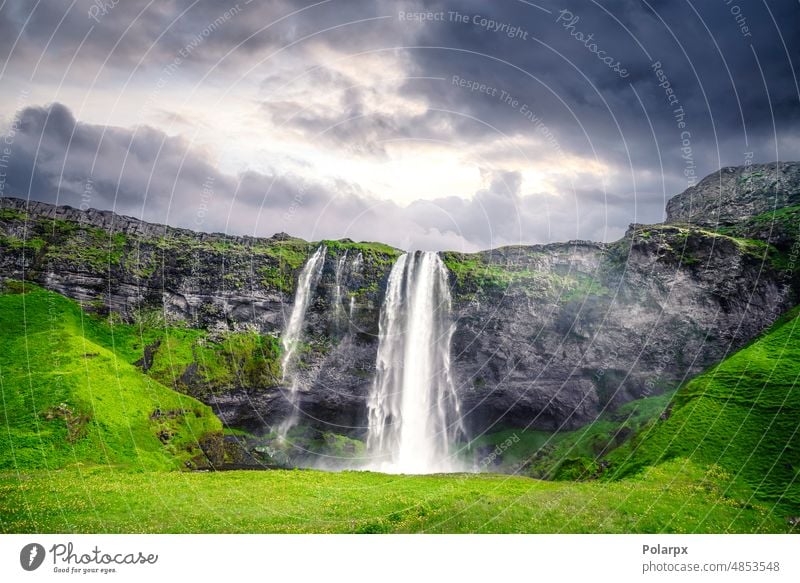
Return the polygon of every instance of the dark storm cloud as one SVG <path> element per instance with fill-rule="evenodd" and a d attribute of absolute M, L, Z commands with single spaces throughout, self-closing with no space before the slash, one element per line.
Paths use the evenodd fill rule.
<path fill-rule="evenodd" d="M 754 141 L 772 130 L 771 112 L 794 129 L 799 114 L 796 81 L 788 58 L 800 59 L 800 9 L 797 3 L 717 2 L 653 2 L 626 0 L 595 2 L 539 2 L 550 14 L 519 1 L 343 2 L 278 1 L 249 3 L 228 1 L 119 2 L 105 14 L 90 18 L 93 0 L 81 0 L 73 6 L 66 0 L 42 3 L 9 1 L 0 12 L 1 47 L 14 63 L 30 67 L 31 59 L 46 55 L 39 67 L 61 68 L 77 56 L 81 71 L 89 62 L 107 62 L 105 66 L 164 66 L 216 20 L 217 26 L 191 54 L 191 64 L 208 68 L 229 52 L 239 72 L 261 51 L 278 49 L 311 34 L 349 22 L 385 16 L 390 19 L 330 30 L 315 39 L 344 51 L 382 50 L 403 43 L 435 48 L 409 50 L 418 74 L 449 77 L 454 74 L 483 81 L 539 106 L 559 130 L 564 146 L 589 151 L 588 141 L 621 144 L 622 139 L 645 148 L 652 164 L 653 148 L 649 127 L 629 83 L 639 92 L 666 150 L 674 149 L 674 127 L 663 95 L 650 68 L 650 58 L 660 62 L 688 112 L 698 140 L 714 159 L 714 128 L 721 143 L 734 134 L 744 148 L 742 116 Z M 510 108 L 436 82 L 409 82 L 408 92 L 424 94 L 434 104 L 472 112 L 495 127 L 511 129 L 520 121 Z M 569 33 L 592 34 L 599 48 L 620 61 L 630 74 L 622 80 Z M 474 16 L 519 27 L 529 34 L 528 40 L 514 39 L 471 22 Z M 398 20 L 398 12 L 417 9 L 445 13 L 445 22 L 418 23 Z M 580 19 L 571 30 L 555 21 L 565 8 Z M 358 109 L 361 97 L 354 88 L 351 102 L 343 105 L 343 114 Z M 469 22 L 462 24 L 448 20 L 450 11 L 468 16 Z M 762 83 L 759 62 L 767 81 L 769 97 Z M 744 36 L 738 22 L 745 22 L 750 36 Z M 736 6 L 740 20 L 730 12 Z M 217 74 L 232 72 L 223 66 Z"/>
<path fill-rule="evenodd" d="M 329 189 L 316 182 L 293 176 L 272 176 L 246 171 L 236 178 L 223 174 L 183 140 L 148 127 L 131 130 L 78 123 L 69 110 L 59 103 L 46 108 L 27 108 L 19 113 L 13 132 L 2 136 L 2 143 L 10 143 L 3 194 L 84 208 L 113 209 L 120 213 L 182 226 L 230 232 L 270 234 L 290 228 L 300 235 L 314 236 L 313 224 L 317 217 L 327 214 L 333 221 L 323 230 L 332 237 L 342 227 L 338 215 L 351 218 L 367 208 L 355 187 L 339 183 Z"/>
<path fill-rule="evenodd" d="M 174 198 L 182 199 L 198 194 L 209 178 L 230 188 L 230 181 L 219 175 L 211 165 L 189 147 L 185 141 L 145 126 L 132 130 L 79 123 L 64 105 L 54 104 L 48 108 L 28 107 L 18 114 L 13 134 L 8 134 L 10 145 L 5 194 L 75 206 L 85 204 L 104 209 L 114 208 L 126 213 L 136 213 L 146 206 L 149 213 L 164 216 Z"/>
<path fill-rule="evenodd" d="M 434 76 L 460 75 L 505 91 L 541 112 L 565 149 L 611 161 L 619 168 L 652 169 L 659 178 L 662 161 L 670 188 L 686 187 L 681 150 L 681 132 L 652 65 L 658 61 L 684 109 L 698 172 L 701 176 L 725 164 L 743 164 L 746 151 L 754 151 L 755 160 L 774 160 L 777 140 L 780 146 L 799 129 L 800 111 L 792 61 L 800 59 L 800 7 L 797 3 L 713 2 L 643 2 L 629 0 L 600 3 L 589 2 L 539 3 L 553 12 L 549 15 L 522 2 L 436 2 L 432 10 L 457 11 L 470 17 L 468 24 L 434 23 L 421 27 L 420 45 L 438 47 L 412 51 L 423 74 Z M 408 90 L 468 111 L 497 128 L 513 133 L 521 126 L 517 109 L 499 106 L 496 99 L 435 84 L 413 84 Z M 510 39 L 473 22 L 474 15 L 524 28 L 530 40 Z M 594 35 L 590 42 L 625 66 L 629 77 L 622 79 L 572 34 Z M 579 20 L 566 28 L 573 20 L 559 11 L 566 9 Z M 780 120 L 777 137 L 773 132 L 773 115 Z M 778 153 L 789 158 L 800 155 L 795 150 Z M 641 186 L 655 192 L 658 180 Z"/>
<path fill-rule="evenodd" d="M 631 217 L 636 215 L 635 199 L 594 189 L 579 189 L 564 192 L 562 196 L 557 197 L 544 193 L 524 194 L 521 189 L 521 176 L 515 172 L 487 172 L 489 187 L 478 191 L 471 199 L 451 197 L 413 203 L 403 212 L 411 221 L 432 231 L 445 232 L 451 231 L 480 248 L 487 248 L 536 240 L 546 242 L 580 239 L 606 240 L 620 238 Z M 655 209 L 646 209 L 649 213 Z"/>
<path fill-rule="evenodd" d="M 314 179 L 288 175 L 269 175 L 250 171 L 234 177 L 223 174 L 183 140 L 148 127 L 131 130 L 78 123 L 70 111 L 60 103 L 47 108 L 29 107 L 18 113 L 12 132 L 0 137 L 0 143 L 11 144 L 4 160 L 3 194 L 84 208 L 112 209 L 120 213 L 189 228 L 264 235 L 286 230 L 307 238 L 340 237 L 350 232 L 359 237 L 386 235 L 396 223 L 400 209 L 391 203 L 367 200 L 357 185 L 336 181 L 325 184 Z M 399 245 L 408 236 L 388 238 Z"/>
<path fill-rule="evenodd" d="M 366 154 L 378 158 L 384 158 L 386 151 L 386 143 L 402 140 L 431 140 L 449 142 L 460 142 L 465 136 L 459 132 L 463 120 L 455 119 L 450 114 L 429 110 L 418 114 L 397 112 L 392 114 L 379 112 L 369 113 L 364 111 L 363 102 L 357 102 L 341 108 L 324 111 L 306 108 L 302 103 L 282 101 L 262 104 L 262 109 L 276 126 L 293 129 L 309 140 L 317 142 L 322 141 L 332 148 L 347 154 Z"/>
<path fill-rule="evenodd" d="M 267 2 L 240 0 L 174 0 L 167 2 L 144 0 L 123 0 L 115 3 L 92 0 L 34 2 L 8 0 L 0 11 L 0 50 L 23 68 L 45 54 L 41 67 L 59 70 L 76 59 L 80 66 L 73 74 L 94 73 L 102 67 L 122 67 L 127 73 L 135 67 L 164 67 L 182 52 L 190 54 L 188 65 L 204 68 L 220 64 L 217 74 L 238 73 L 257 62 L 253 58 L 266 55 L 326 29 L 333 29 L 319 35 L 320 40 L 337 46 L 357 44 L 372 36 L 385 39 L 392 24 L 370 19 L 395 12 L 388 2 L 271 0 Z M 356 35 L 349 22 L 368 20 L 358 26 Z"/>
<path fill-rule="evenodd" d="M 417 6 L 443 15 L 443 19 L 424 22 L 396 21 L 395 26 L 416 40 L 408 51 L 417 76 L 438 78 L 406 81 L 404 95 L 423 97 L 433 108 L 455 112 L 409 116 L 403 113 L 361 116 L 365 99 L 362 90 L 348 89 L 346 102 L 333 103 L 324 111 L 284 102 L 263 104 L 272 118 L 347 150 L 380 152 L 381 137 L 428 137 L 466 143 L 503 135 L 524 135 L 532 130 L 515 101 L 522 104 L 547 126 L 564 152 L 601 159 L 613 169 L 612 189 L 640 198 L 639 207 L 649 213 L 630 219 L 657 221 L 663 215 L 658 203 L 723 165 L 742 165 L 746 160 L 765 161 L 800 157 L 792 141 L 800 123 L 800 108 L 792 59 L 800 59 L 800 5 L 793 3 L 768 4 L 726 2 L 644 2 L 629 0 L 610 2 L 540 2 L 550 13 L 514 0 L 490 3 L 467 0 L 459 2 L 428 2 Z M 495 89 L 495 95 L 472 91 L 453 82 L 454 76 Z M 517 27 L 525 33 L 512 38 L 484 23 L 489 22 Z M 625 69 L 624 78 L 602 61 L 594 51 L 602 51 Z M 476 118 L 474 124 L 464 120 L 461 113 Z M 332 88 L 345 80 L 327 79 Z M 673 94 L 666 94 L 666 81 Z"/>
<path fill-rule="evenodd" d="M 94 205 L 193 226 L 200 194 L 212 182 L 216 212 L 205 218 L 202 227 L 265 234 L 282 229 L 305 236 L 372 238 L 442 247 L 578 237 L 614 238 L 631 222 L 660 221 L 665 199 L 721 165 L 741 165 L 752 154 L 752 160 L 798 159 L 800 112 L 795 65 L 800 59 L 800 3 L 711 0 L 706 2 L 638 0 L 537 2 L 545 11 L 518 0 L 383 2 L 333 0 L 314 7 L 312 2 L 123 1 L 96 19 L 89 18 L 91 0 L 40 2 L 7 1 L 0 12 L 0 56 L 7 59 L 6 92 L 11 71 L 19 79 L 34 74 L 34 85 L 55 87 L 72 62 L 66 81 L 75 85 L 91 79 L 101 70 L 114 88 L 136 68 L 158 71 L 192 46 L 181 72 L 190 83 L 218 64 L 208 82 L 225 86 L 255 65 L 262 82 L 257 107 L 262 118 L 339 152 L 379 158 L 386 155 L 383 140 L 439 140 L 465 150 L 486 143 L 486 187 L 469 199 L 452 197 L 414 203 L 407 209 L 374 199 L 353 180 L 336 182 L 326 177 L 258 174 L 224 175 L 185 141 L 143 126 L 135 131 L 77 123 L 63 106 L 23 111 L 7 183 L 19 194 L 76 204 L 92 177 Z M 428 105 L 426 110 L 367 107 L 383 98 L 381 84 L 353 86 L 353 79 L 311 60 L 316 46 L 338 54 L 371 52 L 399 58 L 405 68 L 396 73 L 415 77 L 387 89 L 386 98 L 404 98 Z M 526 172 L 596 158 L 610 171 L 602 183 L 592 171 L 572 168 L 572 183 L 559 185 L 560 194 L 525 192 L 519 178 Z M 504 160 L 503 136 L 529 138 L 524 151 Z M 442 13 L 443 19 L 425 22 L 398 18 L 400 10 Z M 494 96 L 453 83 L 453 75 L 498 90 Z M 306 100 L 291 80 L 308 72 L 303 81 L 322 99 Z M 598 58 L 598 50 L 625 69 L 624 77 Z M 161 113 L 172 118 L 191 124 L 182 111 Z M 668 80 L 676 102 L 658 84 Z M 330 29 L 287 49 L 283 48 L 324 29 Z M 685 115 L 676 119 L 675 108 L 682 107 Z M 509 38 L 511 26 L 521 31 Z"/>
<path fill-rule="evenodd" d="M 407 208 L 373 198 L 356 184 L 341 181 L 323 182 L 313 178 L 248 171 L 234 177 L 221 173 L 183 140 L 145 126 L 131 130 L 79 123 L 64 105 L 55 104 L 47 108 L 27 108 L 19 113 L 12 138 L 4 194 L 82 208 L 114 209 L 118 213 L 189 228 L 265 236 L 282 230 L 310 239 L 350 237 L 359 240 L 381 240 L 400 247 L 469 250 L 530 241 L 532 232 L 538 241 L 571 239 L 582 233 L 602 238 L 606 224 L 590 212 L 602 193 L 577 192 L 563 200 L 547 195 L 526 195 L 521 192 L 521 176 L 515 172 L 485 171 L 488 187 L 475 193 L 470 200 L 454 197 L 415 202 Z M 607 207 L 613 211 L 616 203 L 613 199 Z"/>

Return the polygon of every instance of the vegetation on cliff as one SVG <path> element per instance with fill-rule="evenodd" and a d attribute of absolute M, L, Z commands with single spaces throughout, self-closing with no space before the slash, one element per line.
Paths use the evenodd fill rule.
<path fill-rule="evenodd" d="M 732 236 L 733 230 L 725 228 L 714 230 L 688 225 L 656 224 L 658 225 L 636 225 L 630 234 L 633 244 L 644 241 L 651 241 L 659 245 L 659 252 L 665 257 L 670 257 L 677 263 L 687 266 L 697 265 L 705 268 L 716 246 L 730 246 L 742 255 L 754 260 L 763 261 L 776 270 L 786 269 L 786 261 L 785 254 L 775 246 L 768 243 L 764 240 L 742 236 Z"/>
<path fill-rule="evenodd" d="M 542 251 L 534 248 L 514 247 L 502 249 L 503 257 L 497 257 L 497 251 L 467 254 L 453 252 L 442 252 L 442 258 L 452 275 L 454 286 L 453 292 L 457 300 L 466 301 L 486 298 L 499 294 L 520 294 L 542 301 L 558 301 L 565 302 L 584 299 L 589 296 L 608 296 L 612 292 L 598 277 L 599 273 L 588 273 L 569 268 L 568 263 L 555 267 L 547 263 L 547 255 Z"/>
<path fill-rule="evenodd" d="M 800 309 L 795 309 L 749 346 L 684 385 L 676 394 L 663 418 L 657 418 L 631 441 L 608 456 L 610 477 L 626 477 L 673 458 L 684 458 L 702 466 L 716 465 L 731 475 L 729 489 L 749 498 L 766 501 L 779 507 L 800 511 L 800 344 Z"/>
<path fill-rule="evenodd" d="M 723 492 L 748 504 L 760 503 L 777 515 L 796 516 L 800 511 L 800 322 L 800 307 L 787 314 L 754 342 L 687 383 L 674 393 L 632 401 L 577 430 L 555 433 L 509 429 L 481 436 L 470 442 L 469 452 L 492 462 L 488 467 L 547 479 L 588 481 L 600 479 L 605 482 L 630 478 L 677 459 L 700 468 L 717 468 L 729 477 Z"/>
<path fill-rule="evenodd" d="M 137 315 L 133 324 L 116 321 L 111 326 L 97 318 L 89 318 L 85 327 L 86 333 L 113 348 L 116 354 L 127 363 L 134 364 L 155 380 L 180 392 L 199 397 L 245 387 L 258 389 L 277 385 L 281 378 L 280 360 L 281 350 L 279 339 L 275 336 L 259 334 L 253 330 L 215 332 L 167 323 L 159 311 Z"/>
<path fill-rule="evenodd" d="M 122 465 L 131 469 L 162 470 L 207 465 L 202 449 L 220 437 L 222 426 L 209 407 L 190 397 L 179 394 L 143 374 L 98 340 L 98 336 L 113 337 L 113 331 L 100 322 L 91 322 L 75 303 L 57 294 L 11 281 L 0 299 L 0 389 L 2 394 L 4 431 L 0 431 L 0 468 L 22 471 L 37 468 L 52 469 L 79 464 Z"/>
<path fill-rule="evenodd" d="M 381 243 L 355 242 L 348 240 L 311 242 L 281 234 L 268 238 L 243 237 L 200 233 L 140 222 L 133 229 L 125 223 L 131 220 L 120 216 L 112 228 L 101 228 L 90 222 L 84 222 L 78 211 L 74 212 L 76 220 L 44 218 L 13 207 L 0 208 L 0 252 L 9 251 L 21 255 L 33 279 L 37 273 L 55 269 L 93 275 L 118 281 L 130 280 L 142 286 L 151 281 L 163 286 L 172 273 L 199 278 L 207 277 L 211 271 L 220 278 L 223 289 L 232 290 L 258 289 L 287 295 L 293 293 L 296 277 L 308 257 L 318 245 L 325 244 L 331 257 L 346 252 L 361 253 L 368 264 L 390 265 L 402 251 Z"/>
<path fill-rule="evenodd" d="M 669 392 L 657 396 L 634 400 L 622 405 L 615 410 L 603 413 L 598 419 L 576 430 L 553 432 L 511 428 L 485 434 L 472 439 L 466 448 L 465 455 L 488 471 L 510 472 L 542 479 L 571 480 L 585 481 L 594 479 L 601 475 L 604 467 L 603 457 L 619 446 L 662 414 L 667 408 L 673 393 Z M 491 455 L 498 451 L 500 455 Z"/>

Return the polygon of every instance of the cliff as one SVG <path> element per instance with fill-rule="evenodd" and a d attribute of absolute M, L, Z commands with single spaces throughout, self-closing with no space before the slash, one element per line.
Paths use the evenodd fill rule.
<path fill-rule="evenodd" d="M 755 190 L 726 190 L 740 180 L 745 170 L 724 169 L 669 202 L 669 220 L 680 224 L 632 225 L 622 240 L 609 244 L 578 241 L 547 245 L 509 247 L 473 254 L 441 253 L 450 272 L 456 328 L 452 353 L 455 381 L 471 433 L 493 428 L 526 427 L 553 430 L 577 427 L 629 400 L 670 390 L 748 342 L 795 302 L 798 288 L 791 259 L 792 226 L 784 228 L 781 241 L 773 241 L 754 218 L 765 205 L 794 203 L 800 165 L 789 164 L 778 184 L 783 194 L 764 204 Z M 279 366 L 279 336 L 290 309 L 298 273 L 309 254 L 319 245 L 281 234 L 270 238 L 232 237 L 154 225 L 104 211 L 86 211 L 8 198 L 0 199 L 0 279 L 26 279 L 80 301 L 88 311 L 139 325 L 142 333 L 136 364 L 160 381 L 210 404 L 227 425 L 261 433 L 289 413 Z M 366 427 L 366 400 L 374 370 L 380 307 L 389 271 L 400 251 L 381 244 L 329 240 L 323 271 L 307 315 L 299 365 L 301 425 L 329 434 L 363 437 Z M 736 203 L 727 204 L 728 230 L 710 230 L 697 208 L 711 209 L 718 198 L 717 175 L 725 177 L 721 192 Z"/>
<path fill-rule="evenodd" d="M 671 199 L 667 205 L 667 223 L 689 223 L 708 226 L 725 226 L 738 223 L 749 218 L 789 206 L 800 204 L 800 162 L 774 162 L 737 167 L 726 167 L 706 177 L 697 184 Z"/>

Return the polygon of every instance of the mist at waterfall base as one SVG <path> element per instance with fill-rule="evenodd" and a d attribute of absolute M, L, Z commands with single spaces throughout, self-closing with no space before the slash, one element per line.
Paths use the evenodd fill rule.
<path fill-rule="evenodd" d="M 321 459 L 313 467 L 330 470 L 357 469 L 388 473 L 423 474 L 470 471 L 455 448 L 467 439 L 451 369 L 451 341 L 455 327 L 451 317 L 451 301 L 447 269 L 437 253 L 418 251 L 401 255 L 391 269 L 380 314 L 379 339 L 374 376 L 367 401 L 366 456 L 349 460 Z M 281 339 L 284 350 L 282 366 L 292 412 L 277 427 L 280 440 L 286 440 L 288 431 L 298 423 L 298 392 L 304 390 L 293 373 L 296 363 L 296 347 L 302 340 L 305 315 L 322 272 L 327 248 L 321 245 L 305 264 L 299 276 L 292 311 Z M 333 316 L 342 317 L 342 272 L 346 263 L 346 253 L 336 260 Z"/>

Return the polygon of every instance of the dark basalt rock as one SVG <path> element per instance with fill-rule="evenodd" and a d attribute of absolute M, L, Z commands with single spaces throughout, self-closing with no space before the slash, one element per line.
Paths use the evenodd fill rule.
<path fill-rule="evenodd" d="M 580 242 L 529 248 L 511 255 L 517 272 L 533 271 L 545 277 L 534 294 L 524 280 L 505 289 L 455 302 L 458 325 L 454 340 L 454 357 L 462 402 L 473 432 L 506 425 L 551 430 L 572 429 L 594 419 L 600 412 L 635 398 L 657 394 L 698 373 L 746 343 L 793 303 L 794 292 L 782 293 L 782 275 L 756 254 L 745 253 L 733 239 L 668 227 L 634 226 L 622 241 L 608 247 Z M 592 283 L 582 292 L 569 291 L 570 279 Z M 455 284 L 456 297 L 469 282 Z"/>
<path fill-rule="evenodd" d="M 465 418 L 472 434 L 503 427 L 528 427 L 554 431 L 578 427 L 625 402 L 671 389 L 741 347 L 795 303 L 797 283 L 768 247 L 712 232 L 707 225 L 738 224 L 765 209 L 797 203 L 800 163 L 785 163 L 775 176 L 773 164 L 721 170 L 670 201 L 667 221 L 684 225 L 632 225 L 622 240 L 611 244 L 576 241 L 558 244 L 510 247 L 472 254 L 442 253 L 451 273 L 454 319 L 453 372 Z M 5 198 L 0 203 L 0 279 L 23 277 L 85 303 L 97 303 L 128 319 L 143 309 L 162 308 L 172 320 L 211 331 L 253 330 L 265 335 L 279 336 L 289 312 L 301 262 L 316 246 L 280 233 L 269 239 L 204 234 L 146 223 L 104 211 L 85 211 Z M 342 305 L 335 307 L 336 265 L 344 247 L 331 245 L 306 318 L 303 354 L 298 367 L 300 424 L 322 431 L 362 438 L 366 431 L 366 401 L 374 373 L 380 308 L 389 272 L 398 252 L 381 246 L 364 246 L 357 266 L 358 249 L 350 248 L 341 278 Z M 252 386 L 241 382 L 223 391 L 198 393 L 228 425 L 259 434 L 290 414 L 288 387 L 273 384 Z M 106 250 L 103 261 L 81 251 L 66 254 L 65 249 L 86 249 L 87 241 Z M 181 373 L 186 385 L 201 382 L 191 367 Z M 289 247 L 296 263 L 288 266 L 276 246 Z M 46 245 L 20 245 L 21 238 L 45 237 Z M 153 356 L 144 349 L 139 364 L 146 371 Z M 53 220 L 59 220 L 57 234 L 47 234 Z"/>
<path fill-rule="evenodd" d="M 697 184 L 671 199 L 667 205 L 667 223 L 689 223 L 708 226 L 736 224 L 750 217 L 788 206 L 800 204 L 800 162 L 775 162 L 766 164 L 756 164 L 738 167 L 726 167 L 706 177 Z"/>

